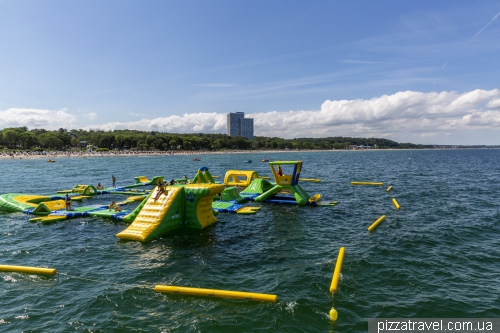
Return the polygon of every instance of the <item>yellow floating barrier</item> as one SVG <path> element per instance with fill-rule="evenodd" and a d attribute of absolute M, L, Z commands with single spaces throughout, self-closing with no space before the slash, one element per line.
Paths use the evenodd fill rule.
<path fill-rule="evenodd" d="M 386 191 L 389 192 L 391 191 L 389 190 L 391 190 L 393 186 L 389 186 Z"/>
<path fill-rule="evenodd" d="M 44 268 L 34 267 L 20 266 L 4 265 L 0 265 L 0 271 L 9 272 L 15 272 L 33 274 L 51 275 L 55 275 L 57 273 L 57 269 L 51 268 Z"/>
<path fill-rule="evenodd" d="M 370 231 L 370 232 L 374 230 L 386 217 L 386 215 L 382 215 L 379 219 L 376 220 L 373 224 L 368 227 L 368 231 Z"/>
<path fill-rule="evenodd" d="M 353 181 L 352 180 L 351 185 L 366 185 L 379 186 L 383 186 L 383 182 L 359 182 Z"/>
<path fill-rule="evenodd" d="M 339 251 L 339 252 L 334 272 L 330 288 L 330 292 L 335 293 L 337 292 L 339 283 L 343 260 L 344 256 L 345 248 L 341 247 Z"/>
<path fill-rule="evenodd" d="M 155 292 L 163 293 L 167 293 L 187 295 L 196 296 L 215 297 L 236 299 L 241 300 L 256 301 L 273 302 L 277 302 L 278 298 L 277 295 L 243 292 L 232 291 L 226 290 L 220 290 L 199 288 L 185 287 L 174 286 L 160 285 L 156 285 L 154 289 Z"/>
<path fill-rule="evenodd" d="M 320 179 L 314 178 L 299 178 L 299 181 L 310 182 L 320 182 Z"/>
<path fill-rule="evenodd" d="M 398 203 L 395 198 L 392 198 L 392 201 L 396 209 L 398 210 L 400 209 L 400 205 Z"/>

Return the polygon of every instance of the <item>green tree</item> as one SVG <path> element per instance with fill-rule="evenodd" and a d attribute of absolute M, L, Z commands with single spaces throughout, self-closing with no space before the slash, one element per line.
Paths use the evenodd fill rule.
<path fill-rule="evenodd" d="M 30 132 L 23 132 L 20 136 L 20 143 L 23 148 L 28 149 L 36 146 L 39 145 L 39 141 L 37 137 L 34 133 Z"/>
<path fill-rule="evenodd" d="M 39 136 L 39 141 L 43 148 L 54 149 L 62 149 L 63 147 L 63 143 L 56 132 L 48 132 Z"/>
<path fill-rule="evenodd" d="M 8 147 L 13 148 L 17 148 L 15 147 L 19 144 L 20 136 L 21 138 L 21 133 L 17 130 L 13 128 L 7 128 L 2 131 L 3 141 Z"/>

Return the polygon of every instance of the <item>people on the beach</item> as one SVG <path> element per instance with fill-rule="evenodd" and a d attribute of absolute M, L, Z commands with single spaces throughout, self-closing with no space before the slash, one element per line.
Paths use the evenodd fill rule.
<path fill-rule="evenodd" d="M 69 195 L 70 194 L 66 194 L 65 199 L 65 209 L 66 211 L 70 211 L 71 209 L 71 199 Z"/>
<path fill-rule="evenodd" d="M 98 183 L 96 188 L 100 190 L 104 189 L 104 187 L 100 184 L 102 183 Z"/>
<path fill-rule="evenodd" d="M 165 193 L 165 196 L 168 192 L 165 188 L 165 184 L 163 182 L 159 181 L 158 180 L 157 187 L 157 191 L 155 196 L 154 199 L 155 203 L 158 200 L 162 193 Z"/>
<path fill-rule="evenodd" d="M 283 174 L 281 167 L 278 165 L 278 170 L 277 174 L 280 176 L 284 175 Z"/>
<path fill-rule="evenodd" d="M 111 178 L 112 182 L 112 187 L 115 188 L 116 188 L 115 183 L 116 185 L 116 179 L 114 175 L 113 174 Z"/>

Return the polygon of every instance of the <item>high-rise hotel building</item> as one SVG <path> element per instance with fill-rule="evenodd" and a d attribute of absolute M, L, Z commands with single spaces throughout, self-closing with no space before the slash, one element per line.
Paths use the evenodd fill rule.
<path fill-rule="evenodd" d="M 253 118 L 244 118 L 244 112 L 236 112 L 227 114 L 227 135 L 232 136 L 241 136 L 253 141 L 254 135 L 254 127 Z"/>

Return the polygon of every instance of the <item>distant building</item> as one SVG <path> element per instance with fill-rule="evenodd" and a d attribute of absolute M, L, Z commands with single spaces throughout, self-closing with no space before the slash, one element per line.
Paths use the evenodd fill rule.
<path fill-rule="evenodd" d="M 232 136 L 241 136 L 253 141 L 254 135 L 254 125 L 253 118 L 244 118 L 244 112 L 236 112 L 227 114 L 227 135 Z"/>

